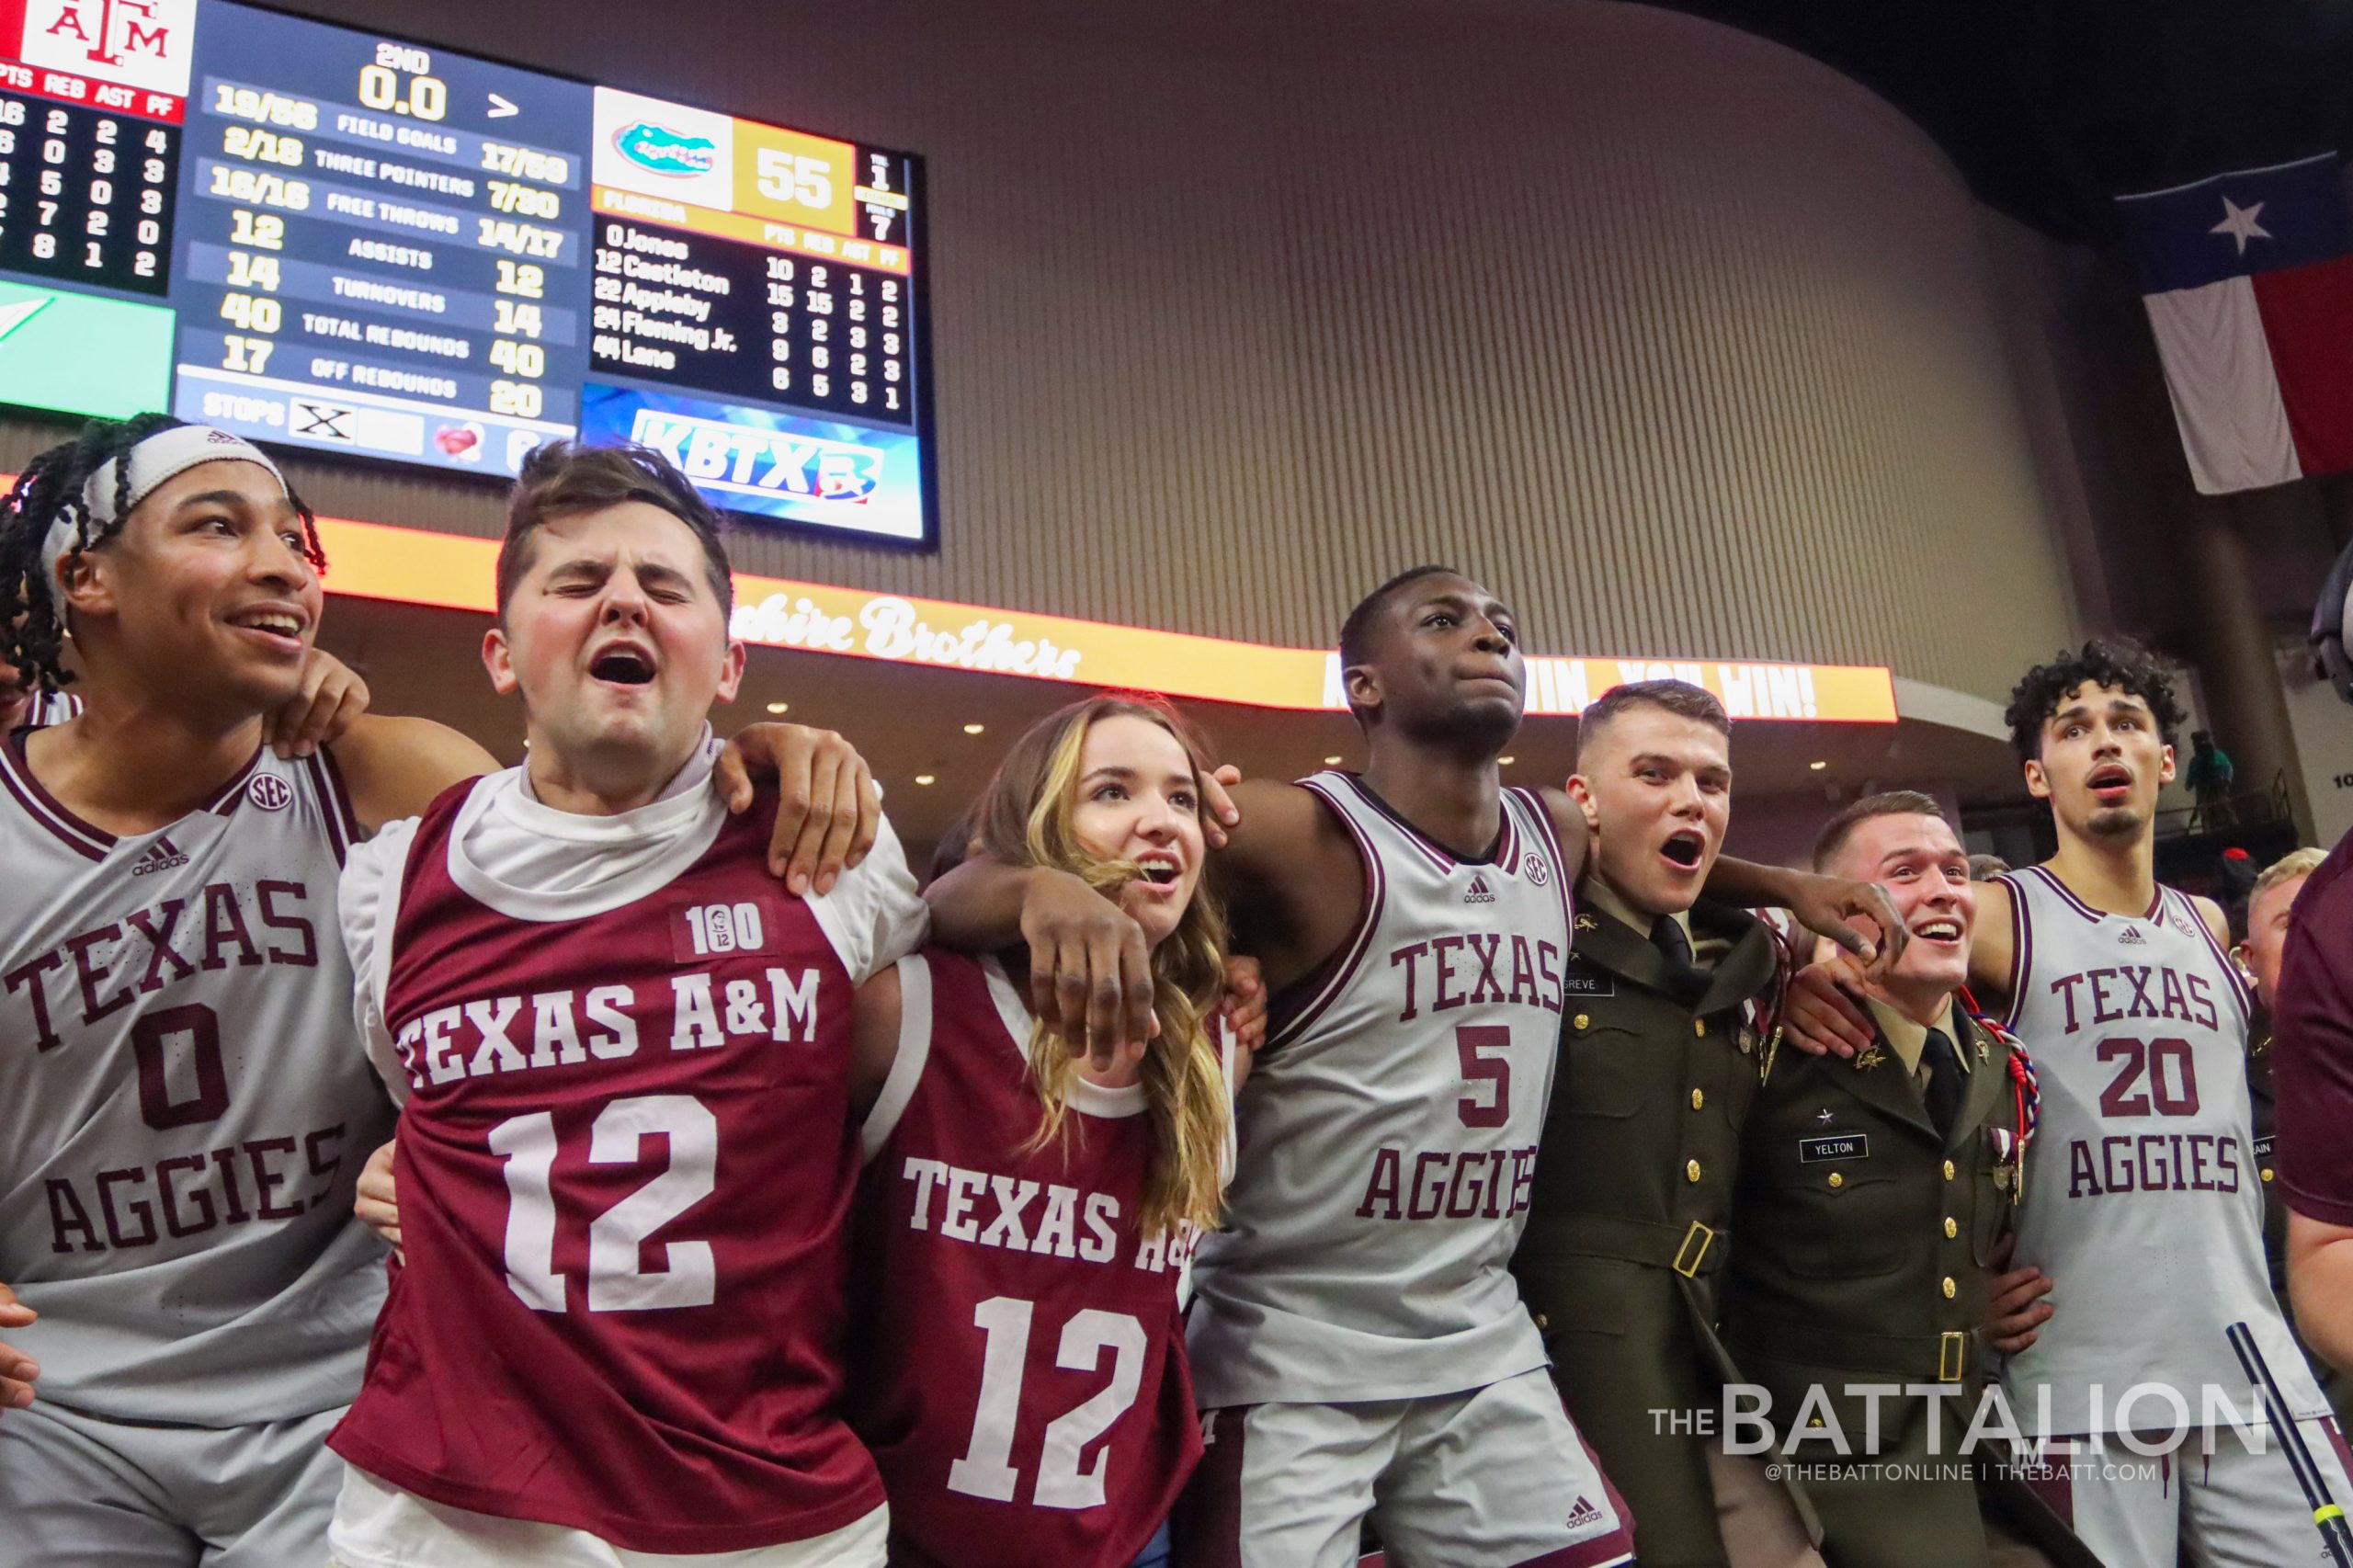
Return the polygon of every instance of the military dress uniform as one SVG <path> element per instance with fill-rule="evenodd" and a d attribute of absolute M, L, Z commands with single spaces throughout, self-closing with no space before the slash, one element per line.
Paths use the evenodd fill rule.
<path fill-rule="evenodd" d="M 2274 1157 L 2277 1115 L 2271 1037 L 2265 1028 L 2247 1054 L 2247 1077 L 2253 1117 L 2254 1146 L 2264 1195 L 2264 1244 L 2271 1287 L 2292 1331 L 2295 1327 L 2287 1271 L 2288 1208 L 2276 1185 Z M 2353 1381 L 2312 1352 L 2298 1331 L 2297 1340 L 2342 1430 L 2353 1431 Z"/>
<path fill-rule="evenodd" d="M 1734 1210 L 1741 1244 L 1731 1260 L 1724 1303 L 1727 1342 L 1739 1363 L 1769 1395 L 1774 1434 L 1791 1464 L 1814 1467 L 1804 1484 L 1821 1520 L 1823 1555 L 1832 1568 L 1984 1568 L 1988 1562 L 1987 1506 L 2056 1563 L 2095 1563 L 2018 1482 L 1992 1477 L 1981 1485 L 1944 1468 L 1956 1464 L 1988 1371 L 1983 1340 L 1989 1265 L 2010 1229 L 2032 1108 L 2031 1074 L 2012 1069 L 2013 1044 L 1952 1006 L 1934 1031 L 1872 1001 L 1878 1039 L 1852 1059 L 1779 1051 L 1748 1119 Z M 1876 1449 L 1867 1444 L 1867 1385 L 1953 1384 L 1954 1397 L 1878 1396 Z M 2012 1457 L 2005 1450 L 1980 1456 L 1988 1469 Z M 1920 1467 L 1911 1474 L 1874 1466 Z"/>
<path fill-rule="evenodd" d="M 1744 1121 L 1757 1093 L 1767 1038 L 1758 1028 L 1786 978 L 1782 944 L 1773 931 L 1746 912 L 1702 901 L 1684 922 L 1662 915 L 1648 927 L 1595 876 L 1579 887 L 1555 1083 L 1538 1158 L 1529 1221 L 1513 1265 L 1524 1300 L 1544 1335 L 1565 1403 L 1634 1516 L 1637 1555 L 1644 1568 L 1728 1568 L 1710 1455 L 1718 1440 L 1697 1430 L 1688 1414 L 1721 1410 L 1722 1383 L 1742 1381 L 1718 1334 L 1718 1292 L 1732 1239 L 1732 1202 Z M 1794 1494 L 1771 1496 L 1801 1549 L 1811 1522 Z"/>

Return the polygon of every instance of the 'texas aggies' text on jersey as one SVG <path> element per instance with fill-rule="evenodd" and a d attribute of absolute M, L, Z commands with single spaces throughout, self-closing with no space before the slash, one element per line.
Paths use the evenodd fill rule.
<path fill-rule="evenodd" d="M 1289 990 L 1238 1101 L 1239 1154 L 1225 1227 L 1203 1240 L 1194 1267 L 1193 1363 L 1204 1406 L 1411 1398 L 1483 1386 L 1544 1365 L 1547 1358 L 1506 1267 L 1523 1228 L 1553 1068 L 1570 932 L 1570 895 L 1543 801 L 1527 790 L 1505 790 L 1499 839 L 1486 860 L 1462 861 L 1399 818 L 1354 775 L 1328 771 L 1303 781 L 1353 836 L 1365 873 L 1359 924 L 1328 965 Z"/>
<path fill-rule="evenodd" d="M 847 1087 L 851 994 L 866 961 L 835 927 L 882 878 L 912 886 L 892 837 L 825 900 L 793 898 L 765 869 L 773 794 L 735 818 L 703 787 L 643 809 L 648 837 L 658 816 L 680 855 L 588 897 L 512 888 L 467 858 L 469 824 L 520 784 L 512 771 L 448 792 L 417 822 L 396 876 L 397 911 L 378 908 L 364 982 L 375 989 L 405 1092 L 396 1158 L 405 1256 L 376 1335 L 364 1390 L 330 1445 L 361 1469 L 401 1489 L 459 1509 L 575 1528 L 628 1551 L 680 1554 L 743 1551 L 819 1536 L 864 1517 L 883 1501 L 874 1467 L 840 1416 L 847 1219 L 858 1161 Z"/>
<path fill-rule="evenodd" d="M 2242 982 L 2188 898 L 2166 888 L 2140 919 L 2095 911 L 2039 866 L 2001 877 L 2012 896 L 2014 952 L 2008 1026 L 2034 1058 L 2040 1092 L 2040 1125 L 2029 1154 L 2014 1263 L 2038 1267 L 2058 1281 L 2063 1304 L 2028 1350 L 2006 1359 L 2002 1382 L 2026 1432 L 2070 1437 L 2116 1429 L 2116 1406 L 2129 1390 L 2150 1383 L 2176 1389 L 2198 1421 L 2208 1387 L 2246 1415 L 2251 1385 L 2224 1332 L 2244 1320 L 2297 1418 L 2328 1412 L 2270 1292 L 2262 1245 L 2262 1204 L 2246 1082 L 2247 997 Z M 2138 1426 L 2171 1426 L 2173 1410 L 2154 1401 L 2139 1407 Z"/>
<path fill-rule="evenodd" d="M 910 1568 L 1126 1568 L 1167 1515 L 1201 1450 L 1176 1292 L 1193 1235 L 1143 1234 L 1137 1221 L 1155 1143 L 1141 1085 L 1117 1090 L 1074 1082 L 1065 1140 L 1029 1150 L 1042 1110 L 1027 1074 L 1030 1017 L 995 961 L 935 951 L 900 960 L 903 1030 L 892 1071 L 867 1124 L 858 1219 L 856 1426 L 880 1464 L 892 1504 L 892 1562 Z"/>
<path fill-rule="evenodd" d="M 0 931 L 0 1273 L 42 1316 L 8 1339 L 42 1365 L 41 1399 L 116 1418 L 217 1426 L 313 1414 L 347 1403 L 358 1386 L 360 1356 L 381 1294 L 381 1247 L 350 1216 L 358 1167 L 391 1131 L 391 1108 L 358 1051 L 349 1013 L 350 971 L 336 937 L 335 888 L 352 824 L 329 760 L 282 761 L 264 749 L 205 807 L 155 833 L 120 839 L 81 821 L 40 788 L 25 761 L 19 735 L 0 742 L 0 854 L 9 893 Z"/>

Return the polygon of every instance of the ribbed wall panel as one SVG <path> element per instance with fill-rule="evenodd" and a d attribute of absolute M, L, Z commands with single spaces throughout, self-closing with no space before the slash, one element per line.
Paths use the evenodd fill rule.
<path fill-rule="evenodd" d="M 1357 593 L 1422 559 L 1459 561 L 1518 601 L 1541 649 L 1888 664 L 1906 676 L 1990 696 L 2006 689 L 2020 649 L 2056 646 L 2073 620 L 2051 513 L 2003 342 L 2020 310 L 1992 284 L 1979 210 L 1927 139 L 1884 103 L 1829 70 L 1750 36 L 1636 5 L 1214 2 L 1176 14 L 1040 0 L 873 0 L 859 6 L 669 0 L 655 13 L 559 0 L 406 0 L 397 8 L 350 0 L 314 10 L 733 110 L 921 151 L 928 160 L 942 550 L 920 556 L 770 534 L 739 538 L 738 564 L 756 572 L 1273 642 L 1326 642 Z M 303 486 L 324 511 L 472 532 L 495 531 L 495 494 L 422 477 L 302 467 Z M 8 428 L 0 453 L 19 461 L 32 433 Z"/>

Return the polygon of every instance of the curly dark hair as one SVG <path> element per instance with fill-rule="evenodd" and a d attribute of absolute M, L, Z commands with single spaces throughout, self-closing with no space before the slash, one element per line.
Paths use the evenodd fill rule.
<path fill-rule="evenodd" d="M 2022 761 L 2040 758 L 2042 726 L 2078 687 L 2087 682 L 2141 699 L 2150 709 L 2163 744 L 2172 745 L 2186 718 L 2166 667 L 2151 650 L 2128 637 L 2095 637 L 2075 652 L 2062 650 L 2056 660 L 2030 668 L 2014 687 L 2006 715 L 2015 750 Z"/>
<path fill-rule="evenodd" d="M 129 510 L 130 466 L 118 465 L 112 522 L 100 524 L 85 503 L 85 484 L 97 470 L 154 434 L 187 423 L 165 414 L 149 412 L 124 421 L 92 420 L 76 438 L 44 450 L 28 462 L 0 506 L 0 659 L 17 669 L 21 682 L 31 690 L 53 694 L 75 678 L 63 665 L 65 623 L 53 582 L 41 569 L 42 548 L 53 525 L 62 517 L 72 520 L 77 533 L 74 554 L 97 547 L 120 530 Z M 326 567 L 313 513 L 290 488 L 289 496 L 303 524 L 306 557 L 316 571 Z"/>

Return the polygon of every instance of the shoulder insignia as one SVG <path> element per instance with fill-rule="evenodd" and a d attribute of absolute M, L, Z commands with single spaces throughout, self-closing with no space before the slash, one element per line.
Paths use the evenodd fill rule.
<path fill-rule="evenodd" d="M 1987 1062 L 1990 1058 L 1990 1047 L 1984 1040 L 1981 1039 L 1975 1044 L 1975 1051 L 1977 1059 L 1980 1063 Z"/>
<path fill-rule="evenodd" d="M 1854 1067 L 1860 1072 L 1879 1067 L 1886 1059 L 1886 1054 L 1879 1046 L 1873 1045 L 1858 1054 L 1854 1060 Z"/>
<path fill-rule="evenodd" d="M 1580 914 L 1575 918 L 1574 928 L 1581 931 L 1597 930 L 1599 925 L 1597 918 L 1588 914 Z"/>

